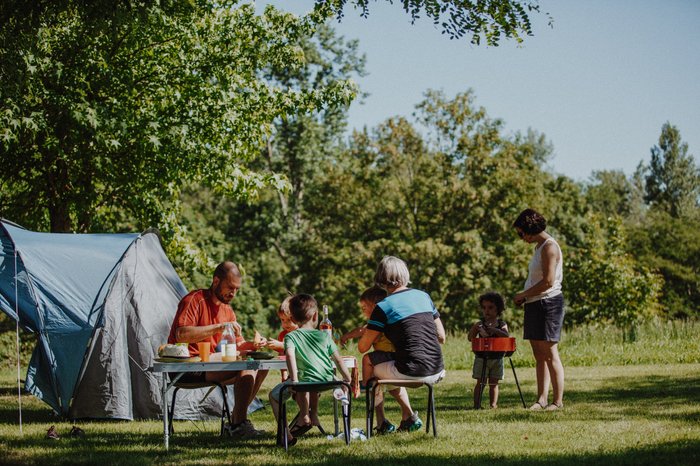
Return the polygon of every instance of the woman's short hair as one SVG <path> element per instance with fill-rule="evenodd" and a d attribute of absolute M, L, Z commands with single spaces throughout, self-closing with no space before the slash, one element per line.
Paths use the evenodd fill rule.
<path fill-rule="evenodd" d="M 395 288 L 408 285 L 410 282 L 410 275 L 406 263 L 399 258 L 392 256 L 385 256 L 378 265 L 374 279 L 376 285 L 384 289 Z"/>
<path fill-rule="evenodd" d="M 317 302 L 313 296 L 306 294 L 297 294 L 290 299 L 289 306 L 292 320 L 298 324 L 303 324 L 308 321 L 313 317 L 314 312 L 317 312 L 318 308 Z"/>
<path fill-rule="evenodd" d="M 541 214 L 532 209 L 527 208 L 521 212 L 513 224 L 513 228 L 518 228 L 528 235 L 535 235 L 545 230 L 547 225 L 546 220 Z"/>
<path fill-rule="evenodd" d="M 493 303 L 496 307 L 500 316 L 505 309 L 505 302 L 502 296 L 498 293 L 493 291 L 489 291 L 481 295 L 478 300 L 480 305 L 485 301 Z"/>

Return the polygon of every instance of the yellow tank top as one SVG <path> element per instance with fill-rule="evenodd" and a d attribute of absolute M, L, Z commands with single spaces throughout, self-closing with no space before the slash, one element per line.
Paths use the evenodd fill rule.
<path fill-rule="evenodd" d="M 395 347 L 387 337 L 382 333 L 379 338 L 374 342 L 373 346 L 374 350 L 378 351 L 395 352 Z"/>

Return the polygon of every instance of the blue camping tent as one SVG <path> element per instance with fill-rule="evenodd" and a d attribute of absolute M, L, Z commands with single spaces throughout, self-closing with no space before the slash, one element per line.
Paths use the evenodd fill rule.
<path fill-rule="evenodd" d="M 5 220 L 0 220 L 0 309 L 19 323 L 24 330 L 35 334 L 37 343 L 27 371 L 25 389 L 48 404 L 59 414 L 73 418 L 154 418 L 159 417 L 161 396 L 158 377 L 148 371 L 159 345 L 165 342 L 179 301 L 186 293 L 186 289 L 164 253 L 157 235 L 153 231 L 142 234 L 63 234 L 31 232 Z M 192 390 L 191 397 L 184 396 L 178 404 L 177 418 L 200 418 L 218 414 L 219 401 L 214 396 L 202 404 L 202 394 Z"/>

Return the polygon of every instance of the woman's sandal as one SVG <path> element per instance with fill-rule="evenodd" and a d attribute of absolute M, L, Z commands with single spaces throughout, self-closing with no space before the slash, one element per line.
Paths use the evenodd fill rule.
<path fill-rule="evenodd" d="M 534 411 L 545 410 L 547 407 L 548 406 L 541 403 L 538 401 L 537 401 L 527 409 L 531 410 L 529 411 Z"/>
<path fill-rule="evenodd" d="M 559 404 L 554 403 L 550 404 L 544 409 L 547 411 L 555 411 L 563 408 L 563 404 Z"/>

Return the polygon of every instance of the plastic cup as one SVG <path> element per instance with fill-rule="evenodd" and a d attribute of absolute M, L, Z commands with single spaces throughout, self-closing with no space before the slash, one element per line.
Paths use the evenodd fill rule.
<path fill-rule="evenodd" d="M 198 342 L 200 343 L 197 343 L 200 359 L 201 357 L 202 362 L 207 362 L 209 361 L 210 353 L 210 342 Z"/>

